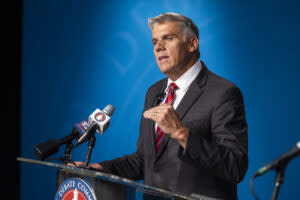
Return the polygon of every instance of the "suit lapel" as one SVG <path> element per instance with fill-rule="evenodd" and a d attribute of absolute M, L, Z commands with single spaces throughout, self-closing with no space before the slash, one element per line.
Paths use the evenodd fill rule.
<path fill-rule="evenodd" d="M 198 75 L 195 79 L 191 84 L 188 90 L 181 101 L 176 109 L 177 114 L 178 114 L 180 120 L 182 120 L 184 116 L 187 112 L 189 109 L 204 91 L 201 89 L 206 83 L 207 78 L 208 70 L 204 63 L 201 60 L 202 69 Z M 170 138 L 167 134 L 164 134 L 162 138 L 161 144 L 158 154 L 157 152 L 156 160 L 158 160 L 160 156 L 163 152 L 165 149 Z M 155 147 L 155 141 L 153 141 L 154 145 L 154 149 Z M 153 128 L 154 127 L 154 123 L 152 120 L 153 124 Z"/>
<path fill-rule="evenodd" d="M 200 89 L 206 84 L 207 76 L 208 69 L 207 68 L 203 62 L 201 62 L 202 66 L 202 70 L 191 84 L 188 90 L 181 101 L 176 109 L 176 111 L 178 115 L 181 121 L 189 109 L 204 91 L 204 90 Z"/>

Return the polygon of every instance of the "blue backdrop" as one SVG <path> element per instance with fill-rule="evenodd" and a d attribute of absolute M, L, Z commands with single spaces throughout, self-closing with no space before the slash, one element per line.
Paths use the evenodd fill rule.
<path fill-rule="evenodd" d="M 165 76 L 160 73 L 155 61 L 151 41 L 151 32 L 147 26 L 147 19 L 164 12 L 178 12 L 191 18 L 199 26 L 201 59 L 214 72 L 237 84 L 244 94 L 249 130 L 249 167 L 246 177 L 238 186 L 239 197 L 244 200 L 253 199 L 249 185 L 249 180 L 256 170 L 292 147 L 300 139 L 298 130 L 299 100 L 300 72 L 299 68 L 300 22 L 299 3 L 295 1 L 256 0 L 248 1 L 233 0 L 229 1 L 180 0 L 148 1 L 144 0 L 120 1 L 115 0 L 105 1 L 57 0 L 53 1 L 23 0 L 22 94 L 21 157 L 34 158 L 33 146 L 52 138 L 58 139 L 70 133 L 74 123 L 86 118 L 97 108 L 103 109 L 108 103 L 116 106 L 116 111 L 112 117 L 110 128 L 102 136 L 98 134 L 91 160 L 93 162 L 110 159 L 134 152 L 138 134 L 139 120 L 141 116 L 146 90 L 152 84 Z M 22 164 L 21 171 L 21 200 L 53 199 L 55 194 L 55 176 L 46 173 L 42 169 Z M 299 171 L 300 159 L 296 158 L 288 165 L 285 180 L 280 192 L 279 199 L 297 199 L 300 195 L 298 182 L 300 175 Z M 255 180 L 255 187 L 260 199 L 270 199 L 273 188 L 275 173 L 271 172 Z M 73 156 L 75 160 L 84 160 L 87 143 L 74 150 Z M 62 150 L 57 156 L 63 155 Z M 44 182 L 41 186 L 41 178 Z"/>

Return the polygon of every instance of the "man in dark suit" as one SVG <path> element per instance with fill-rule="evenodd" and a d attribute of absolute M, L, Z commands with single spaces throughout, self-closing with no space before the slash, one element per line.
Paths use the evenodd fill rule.
<path fill-rule="evenodd" d="M 198 30 L 194 23 L 186 17 L 175 13 L 165 13 L 149 20 L 149 25 L 152 32 L 152 39 L 156 61 L 161 71 L 168 77 L 159 81 L 150 87 L 146 95 L 143 114 L 140 125 L 140 131 L 136 153 L 111 160 L 93 164 L 89 166 L 124 177 L 137 180 L 143 179 L 145 183 L 172 191 L 188 194 L 194 193 L 222 199 L 237 199 L 237 185 L 244 177 L 248 167 L 248 158 L 247 153 L 248 145 L 247 126 L 245 115 L 243 97 L 238 87 L 208 70 L 204 63 L 198 60 L 200 55 L 199 48 Z"/>

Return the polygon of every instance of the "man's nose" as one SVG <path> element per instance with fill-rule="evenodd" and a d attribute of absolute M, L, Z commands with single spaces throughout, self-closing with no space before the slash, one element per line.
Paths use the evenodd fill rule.
<path fill-rule="evenodd" d="M 162 50 L 165 50 L 165 46 L 163 42 L 164 41 L 157 41 L 155 48 L 156 51 L 158 52 Z"/>

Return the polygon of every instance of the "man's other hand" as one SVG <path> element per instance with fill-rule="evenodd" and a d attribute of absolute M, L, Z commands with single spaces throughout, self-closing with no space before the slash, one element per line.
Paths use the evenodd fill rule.
<path fill-rule="evenodd" d="M 103 167 L 98 163 L 90 163 L 88 166 L 97 170 L 103 170 Z M 85 164 L 86 163 L 79 161 L 77 161 L 74 163 L 78 166 L 84 166 Z M 66 164 L 70 166 L 76 167 L 74 164 L 70 163 Z"/>

